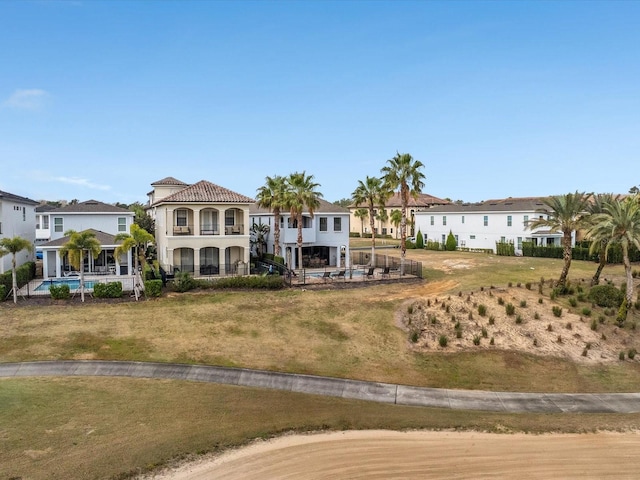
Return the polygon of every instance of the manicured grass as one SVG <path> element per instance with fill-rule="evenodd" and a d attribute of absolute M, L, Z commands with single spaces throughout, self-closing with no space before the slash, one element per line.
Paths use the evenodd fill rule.
<path fill-rule="evenodd" d="M 640 428 L 640 415 L 564 414 L 507 414 L 445 410 L 388 405 L 276 391 L 185 382 L 139 379 L 80 378 L 42 379 L 0 379 L 0 424 L 2 428 L 2 447 L 0 451 L 0 478 L 85 480 L 96 479 L 123 479 L 171 462 L 245 443 L 253 438 L 266 438 L 288 431 L 344 430 L 349 429 L 468 429 L 499 432 L 525 431 L 530 432 L 578 432 L 602 430 L 627 430 Z"/>

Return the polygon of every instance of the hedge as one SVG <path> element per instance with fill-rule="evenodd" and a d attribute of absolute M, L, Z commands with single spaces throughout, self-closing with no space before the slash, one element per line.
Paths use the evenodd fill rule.
<path fill-rule="evenodd" d="M 145 295 L 149 297 L 160 297 L 162 293 L 162 280 L 148 280 L 144 282 Z"/>
<path fill-rule="evenodd" d="M 122 287 L 122 283 L 118 281 L 115 282 L 101 283 L 94 284 L 93 289 L 93 293 L 94 297 L 99 298 L 118 298 L 122 297 L 123 292 Z"/>
<path fill-rule="evenodd" d="M 70 299 L 70 287 L 66 284 L 62 284 L 58 285 L 52 284 L 49 289 L 52 299 L 60 300 L 63 299 Z"/>
<path fill-rule="evenodd" d="M 6 285 L 0 284 L 0 301 L 4 301 L 7 294 L 7 290 L 5 286 Z"/>
<path fill-rule="evenodd" d="M 18 288 L 20 288 L 25 285 L 31 280 L 35 277 L 35 262 L 26 262 L 26 263 L 16 268 L 16 273 Z M 7 292 L 11 290 L 12 286 L 12 271 L 10 270 L 0 275 L 0 285 L 4 285 Z"/>
<path fill-rule="evenodd" d="M 612 285 L 598 285 L 591 288 L 588 295 L 588 299 L 600 307 L 616 308 L 621 306 L 625 296 L 624 292 Z"/>
<path fill-rule="evenodd" d="M 523 256 L 547 258 L 554 258 L 563 259 L 563 248 L 560 246 L 536 246 L 531 242 L 523 242 L 522 245 Z M 582 241 L 572 248 L 572 260 L 598 261 L 599 257 L 598 253 L 589 253 L 590 242 L 586 241 Z M 607 264 L 618 264 L 622 263 L 622 247 L 618 244 L 613 244 L 609 246 L 607 257 Z M 629 249 L 630 262 L 640 262 L 640 253 L 637 248 L 633 247 Z"/>

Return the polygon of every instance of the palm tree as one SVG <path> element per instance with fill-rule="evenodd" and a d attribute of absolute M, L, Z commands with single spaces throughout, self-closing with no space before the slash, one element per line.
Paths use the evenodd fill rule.
<path fill-rule="evenodd" d="M 270 228 L 268 224 L 257 223 L 253 223 L 250 231 L 251 235 L 250 243 L 255 246 L 256 250 L 256 254 L 258 257 L 262 257 L 263 249 L 266 245 L 268 235 L 270 231 Z"/>
<path fill-rule="evenodd" d="M 80 289 L 82 302 L 84 302 L 84 256 L 85 252 L 96 257 L 102 251 L 100 243 L 95 237 L 95 233 L 89 230 L 78 232 L 72 230 L 65 232 L 65 236 L 69 236 L 69 240 L 60 248 L 60 256 L 68 255 L 69 261 L 73 266 L 79 270 L 80 274 Z"/>
<path fill-rule="evenodd" d="M 632 302 L 633 292 L 633 278 L 629 256 L 629 246 L 634 245 L 640 250 L 640 204 L 638 194 L 620 201 L 614 200 L 605 204 L 603 208 L 603 213 L 596 214 L 592 219 L 591 225 L 586 232 L 588 238 L 593 241 L 592 247 L 607 239 L 605 255 L 612 244 L 617 244 L 621 246 L 626 277 L 626 295 L 617 317 L 617 322 L 622 326 L 627 316 L 627 310 Z"/>
<path fill-rule="evenodd" d="M 541 228 L 548 228 L 554 231 L 561 231 L 563 235 L 562 239 L 563 257 L 564 265 L 558 282 L 558 286 L 565 288 L 572 257 L 572 233 L 586 225 L 586 220 L 589 214 L 588 210 L 589 206 L 589 196 L 583 192 L 577 192 L 563 195 L 552 196 L 543 200 L 543 204 L 548 207 L 536 210 L 539 214 L 544 214 L 548 217 L 545 218 L 541 215 L 537 220 L 530 221 L 526 228 L 532 229 Z"/>
<path fill-rule="evenodd" d="M 424 181 L 425 177 L 421 170 L 424 166 L 420 161 L 416 160 L 408 153 L 402 154 L 398 153 L 392 159 L 387 160 L 387 165 L 382 168 L 383 178 L 386 190 L 392 191 L 398 188 L 400 194 L 402 218 L 400 225 L 401 237 L 401 265 L 400 274 L 404 276 L 404 266 L 406 254 L 406 237 L 407 215 L 407 208 L 410 196 L 416 198 L 424 186 Z"/>
<path fill-rule="evenodd" d="M 266 176 L 266 184 L 257 190 L 257 204 L 261 207 L 273 212 L 274 216 L 274 256 L 281 256 L 280 237 L 280 221 L 282 209 L 286 209 L 285 198 L 288 185 L 285 177 L 277 176 L 271 177 Z"/>
<path fill-rule="evenodd" d="M 0 257 L 8 254 L 12 254 L 12 290 L 14 303 L 17 303 L 17 294 L 18 290 L 17 281 L 17 268 L 16 255 L 23 250 L 33 251 L 33 246 L 29 240 L 28 240 L 18 236 L 11 238 L 4 238 L 0 239 Z"/>
<path fill-rule="evenodd" d="M 359 208 L 355 210 L 354 215 L 355 217 L 360 219 L 361 221 L 361 235 L 365 234 L 364 233 L 364 220 L 369 216 L 369 212 L 368 209 L 364 208 Z"/>
<path fill-rule="evenodd" d="M 305 171 L 291 173 L 287 179 L 286 178 L 288 187 L 285 196 L 285 204 L 289 210 L 291 216 L 297 223 L 298 268 L 302 268 L 302 246 L 303 242 L 302 227 L 303 213 L 306 209 L 312 219 L 315 210 L 320 204 L 321 193 L 315 190 L 320 184 L 313 182 L 313 175 L 306 175 Z"/>
<path fill-rule="evenodd" d="M 145 259 L 144 254 L 147 246 L 155 241 L 154 236 L 142 227 L 136 224 L 132 224 L 130 227 L 130 233 L 120 233 L 115 236 L 115 242 L 122 242 L 115 250 L 114 255 L 118 258 L 131 250 L 135 250 L 134 255 L 134 275 L 139 269 L 139 259 Z"/>
<path fill-rule="evenodd" d="M 603 237 L 597 242 L 592 242 L 590 246 L 590 253 L 598 253 L 599 263 L 595 273 L 591 281 L 591 286 L 598 285 L 601 273 L 606 265 L 607 259 L 607 255 L 606 255 L 609 238 Z M 598 194 L 593 196 L 588 208 L 590 221 L 597 215 L 605 213 L 605 207 L 606 205 L 618 200 L 619 195 L 607 194 Z"/>
<path fill-rule="evenodd" d="M 395 226 L 396 232 L 396 237 L 397 239 L 398 227 L 402 221 L 402 214 L 401 210 L 397 209 L 393 209 L 391 212 L 390 217 L 391 224 Z"/>
<path fill-rule="evenodd" d="M 377 207 L 383 209 L 390 193 L 385 188 L 381 178 L 366 176 L 365 181 L 358 180 L 358 185 L 352 194 L 355 205 L 365 205 L 367 210 L 372 237 L 371 256 L 369 266 L 375 266 L 375 239 L 376 235 L 375 222 L 376 217 L 375 210 Z"/>

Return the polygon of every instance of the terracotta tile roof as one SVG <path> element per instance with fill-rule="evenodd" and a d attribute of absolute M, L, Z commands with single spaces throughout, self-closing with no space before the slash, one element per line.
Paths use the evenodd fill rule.
<path fill-rule="evenodd" d="M 205 180 L 202 180 L 185 188 L 154 203 L 154 205 L 165 203 L 255 203 L 255 199 L 248 197 L 212 183 Z"/>
<path fill-rule="evenodd" d="M 314 210 L 314 215 L 318 214 L 329 213 L 341 213 L 348 214 L 349 210 L 338 205 L 329 202 L 323 199 L 320 199 L 320 204 L 318 208 Z M 260 207 L 255 203 L 250 206 L 249 215 L 267 215 L 271 213 L 268 209 Z M 288 210 L 282 213 L 288 214 Z"/>
<path fill-rule="evenodd" d="M 164 177 L 166 178 L 151 183 L 152 186 L 159 185 L 182 185 L 187 186 L 188 184 L 176 179 L 173 177 Z"/>
<path fill-rule="evenodd" d="M 6 192 L 0 190 L 0 199 L 4 199 L 18 202 L 32 204 L 37 206 L 38 202 L 29 198 L 20 196 Z"/>
<path fill-rule="evenodd" d="M 126 209 L 94 200 L 89 200 L 75 204 L 69 204 L 65 206 L 51 210 L 51 213 L 124 213 L 132 214 L 134 213 Z"/>
<path fill-rule="evenodd" d="M 425 193 L 421 193 L 415 198 L 411 196 L 409 198 L 408 207 L 412 208 L 431 207 L 437 205 L 446 205 L 452 203 L 448 200 L 442 199 Z M 384 208 L 401 208 L 402 204 L 399 192 L 395 192 L 387 201 Z M 351 204 L 349 208 L 356 208 L 364 205 Z"/>

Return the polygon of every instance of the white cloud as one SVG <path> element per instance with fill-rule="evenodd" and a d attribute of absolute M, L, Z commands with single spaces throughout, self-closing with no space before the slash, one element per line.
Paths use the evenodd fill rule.
<path fill-rule="evenodd" d="M 52 177 L 51 180 L 63 183 L 94 189 L 106 191 L 111 190 L 111 186 L 107 185 L 103 185 L 97 184 L 92 182 L 87 179 L 78 177 L 71 177 L 59 176 L 57 177 Z"/>
<path fill-rule="evenodd" d="M 18 89 L 6 100 L 3 102 L 3 106 L 16 109 L 29 110 L 37 110 L 43 107 L 45 101 L 48 96 L 46 91 L 39 89 Z"/>

